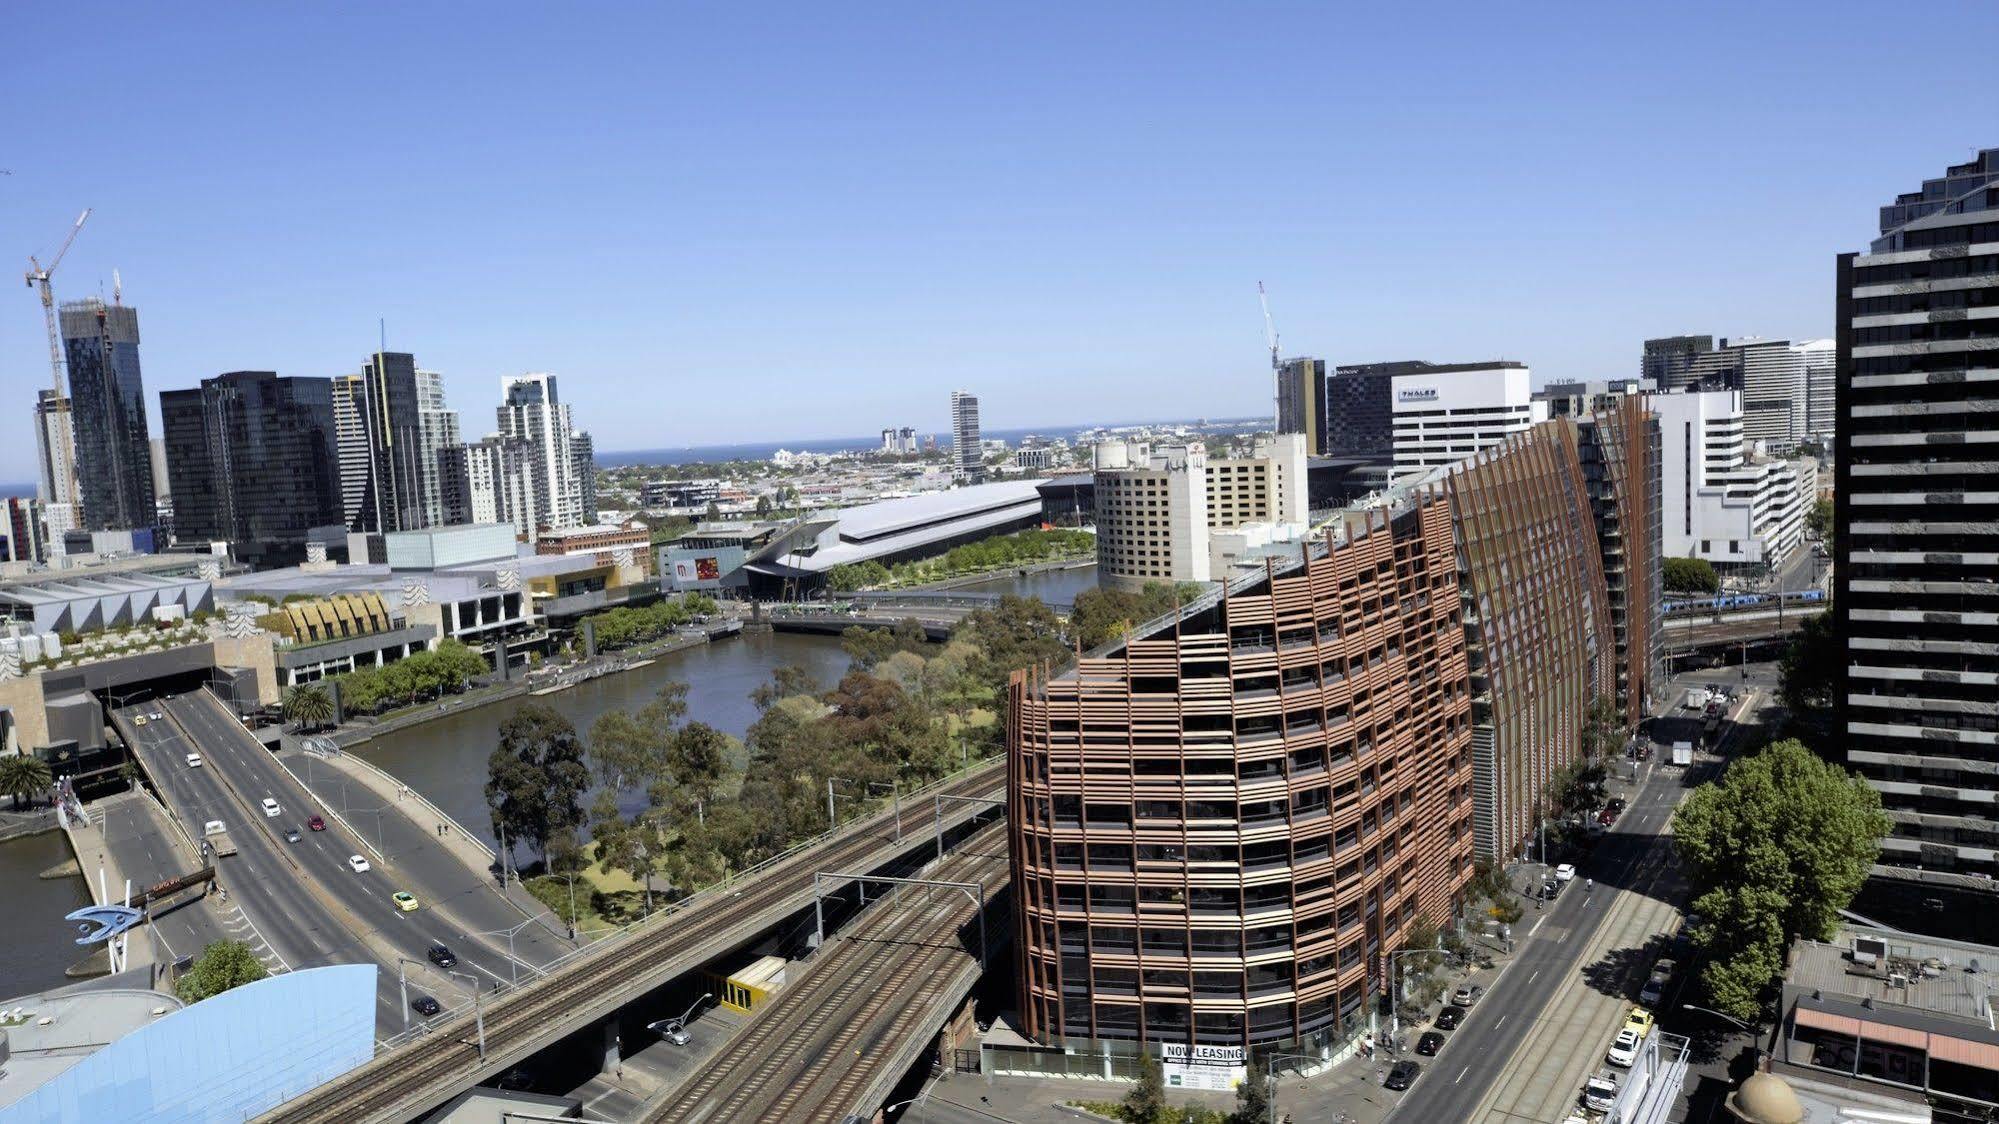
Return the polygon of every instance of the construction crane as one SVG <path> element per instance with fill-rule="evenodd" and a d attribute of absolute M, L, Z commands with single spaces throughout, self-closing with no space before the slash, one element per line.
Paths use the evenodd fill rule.
<path fill-rule="evenodd" d="M 1258 285 L 1259 298 L 1265 323 L 1268 347 L 1273 371 L 1282 369 L 1279 355 L 1279 338 L 1270 311 L 1264 284 L 1259 280 Z"/>
<path fill-rule="evenodd" d="M 1258 285 L 1259 298 L 1265 322 L 1267 340 L 1273 377 L 1273 433 L 1281 432 L 1282 428 L 1282 368 L 1279 339 L 1270 311 L 1264 284 L 1259 280 Z"/>
<path fill-rule="evenodd" d="M 60 247 L 46 267 L 42 266 L 34 255 L 30 256 L 30 268 L 25 276 L 28 287 L 39 287 L 41 303 L 44 309 L 52 371 L 52 386 L 58 398 L 64 396 L 64 370 L 57 316 L 50 279 L 92 212 L 87 207 L 79 216 Z"/>

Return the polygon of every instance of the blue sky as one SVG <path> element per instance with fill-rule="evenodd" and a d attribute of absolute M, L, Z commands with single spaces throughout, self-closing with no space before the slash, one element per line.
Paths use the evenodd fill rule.
<path fill-rule="evenodd" d="M 1877 205 L 1998 139 L 1989 70 L 1968 63 L 1999 31 L 1999 7 L 1945 4 L 1902 26 L 1877 5 L 988 5 L 440 5 L 15 5 L 7 16 L 8 91 L 0 117 L 0 244 L 15 266 L 53 245 L 84 204 L 97 210 L 56 281 L 62 298 L 107 291 L 116 266 L 141 317 L 148 395 L 235 368 L 321 376 L 356 371 L 386 317 L 390 345 L 443 372 L 468 434 L 484 433 L 503 374 L 552 369 L 601 450 L 865 433 L 890 424 L 942 429 L 951 388 L 975 389 L 991 426 L 1260 411 L 1269 400 L 1256 281 L 1266 281 L 1286 350 L 1335 360 L 1523 358 L 1540 379 L 1630 374 L 1643 337 L 1684 332 L 1798 337 L 1831 334 L 1833 255 L 1865 246 Z M 0 322 L 0 480 L 31 475 L 30 402 L 48 375 L 38 303 L 16 285 Z"/>

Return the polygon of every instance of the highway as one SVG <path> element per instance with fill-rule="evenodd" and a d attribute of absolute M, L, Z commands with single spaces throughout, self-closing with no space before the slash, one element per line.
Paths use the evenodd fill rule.
<path fill-rule="evenodd" d="M 539 979 L 490 997 L 484 1005 L 484 1050 L 479 1050 L 470 1013 L 452 1012 L 431 1032 L 379 1053 L 371 1062 L 258 1118 L 269 1121 L 320 1122 L 404 1121 L 416 1117 L 565 1036 L 613 1014 L 634 997 L 699 967 L 810 904 L 814 871 L 866 869 L 931 847 L 929 836 L 918 830 L 899 843 L 892 841 L 890 813 L 879 812 L 780 856 L 725 886 L 706 889 L 640 923 L 583 948 Z M 1004 786 L 1003 768 L 994 760 L 934 786 L 904 795 L 904 806 L 921 810 L 935 792 L 959 797 L 998 798 Z M 954 801 L 942 813 L 946 830 L 966 822 L 980 809 Z"/>
<path fill-rule="evenodd" d="M 977 911 L 973 902 L 959 891 L 903 886 L 896 897 L 880 900 L 808 958 L 792 965 L 790 982 L 761 1008 L 693 1079 L 645 1108 L 642 1121 L 699 1124 L 756 1120 L 837 1123 L 852 1113 L 868 1118 L 881 1107 L 882 1098 L 922 1052 L 979 974 L 975 937 L 970 947 L 961 932 Z M 1005 825 L 992 824 L 967 839 L 944 860 L 912 877 L 982 885 L 990 903 L 1009 879 Z M 988 950 L 1001 947 L 997 927 L 1010 923 L 1001 915 L 987 919 Z"/>
<path fill-rule="evenodd" d="M 1685 776 L 1654 753 L 1625 812 L 1578 867 L 1576 878 L 1551 906 L 1529 912 L 1514 929 L 1522 933 L 1517 956 L 1435 1058 L 1420 1059 L 1424 1072 L 1385 1119 L 1403 1124 L 1426 1124 L 1430 1121 L 1558 1121 L 1578 1107 L 1583 1078 L 1596 1071 L 1640 977 L 1662 951 L 1659 936 L 1678 927 L 1678 904 L 1686 893 L 1667 828 L 1674 810 L 1695 783 L 1710 777 L 1717 766 L 1713 761 Z M 1655 739 L 1673 740 L 1678 719 L 1670 713 L 1655 722 Z M 1404 1036 L 1413 1043 L 1421 1028 L 1408 1028 Z M 1596 881 L 1594 890 L 1584 890 L 1583 879 Z"/>
<path fill-rule="evenodd" d="M 191 874 L 202 866 L 168 821 L 161 806 L 145 792 L 131 792 L 93 801 L 88 811 L 98 820 L 112 865 L 129 876 L 135 893 L 169 877 Z M 287 963 L 272 949 L 242 911 L 239 899 L 224 903 L 217 895 L 187 890 L 165 904 L 152 906 L 145 928 L 150 931 L 162 964 L 178 956 L 197 956 L 209 943 L 234 938 L 249 945 L 272 974 L 288 969 Z M 124 892 L 122 884 L 108 887 L 114 900 Z M 85 876 L 95 882 L 95 869 L 85 869 Z"/>
<path fill-rule="evenodd" d="M 218 886 L 231 894 L 230 901 L 261 934 L 269 950 L 291 969 L 339 963 L 379 963 L 370 948 L 335 916 L 332 908 L 309 889 L 301 867 L 281 838 L 265 827 L 263 815 L 241 801 L 226 785 L 218 772 L 206 766 L 190 768 L 184 759 L 195 747 L 172 722 L 161 720 L 137 726 L 136 717 L 164 711 L 165 703 L 154 702 L 115 709 L 112 715 L 163 799 L 195 839 L 201 839 L 205 822 L 218 819 L 225 824 L 238 853 L 217 859 Z M 401 1011 L 392 967 L 377 981 L 378 1028 L 398 1025 Z"/>
<path fill-rule="evenodd" d="M 427 896 L 398 860 L 398 852 L 415 853 L 413 846 L 380 853 L 359 841 L 328 815 L 324 832 L 307 831 L 307 820 L 320 809 L 303 787 L 212 694 L 204 691 L 156 703 L 207 760 L 202 772 L 222 780 L 244 811 L 228 821 L 239 848 L 246 833 L 261 836 L 284 848 L 295 878 L 309 881 L 348 930 L 360 936 L 385 969 L 377 991 L 393 996 L 394 1018 L 382 1024 L 392 1033 L 424 1020 L 402 1004 L 396 973 L 399 962 L 409 978 L 409 994 L 430 994 L 446 1008 L 471 1007 L 474 982 L 486 989 L 515 978 L 518 966 L 509 963 L 503 939 L 497 947 L 465 933 L 481 931 L 438 908 L 440 899 Z M 401 834 L 420 831 L 393 808 L 379 818 L 386 840 L 401 844 Z M 504 917 L 488 909 L 480 918 L 517 926 L 525 918 L 493 890 L 485 890 Z M 476 878 L 468 870 L 443 896 L 447 904 L 461 908 L 478 899 L 464 886 Z M 427 960 L 427 949 L 440 942 L 450 948 L 459 961 L 449 974 Z M 416 894 L 420 908 L 409 913 L 398 908 L 390 895 L 400 890 Z M 258 806 L 265 797 L 276 799 L 282 811 L 277 818 L 266 817 Z M 348 859 L 358 854 L 369 861 L 370 871 L 352 871 Z M 567 948 L 550 952 L 545 945 L 531 945 L 543 963 Z M 284 830 L 299 828 L 300 843 L 285 843 Z"/>

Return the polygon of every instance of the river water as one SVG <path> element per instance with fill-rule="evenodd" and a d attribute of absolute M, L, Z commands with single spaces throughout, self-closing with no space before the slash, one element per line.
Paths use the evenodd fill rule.
<path fill-rule="evenodd" d="M 4 893 L 6 908 L 0 912 L 0 1000 L 76 983 L 63 975 L 67 967 L 83 959 L 89 950 L 74 944 L 75 927 L 63 918 L 70 911 L 92 903 L 82 879 L 74 877 L 43 882 L 36 875 L 72 857 L 66 838 L 59 832 L 49 832 L 0 843 L 0 893 Z"/>
<path fill-rule="evenodd" d="M 546 703 L 569 719 L 586 738 L 596 717 L 613 709 L 635 710 L 650 700 L 665 683 L 677 680 L 688 684 L 688 717 L 740 738 L 758 715 L 748 693 L 766 682 L 778 666 L 794 664 L 807 668 L 822 686 L 830 688 L 846 670 L 848 660 L 834 638 L 794 634 L 749 633 L 669 653 L 646 667 L 601 677 L 551 695 L 514 698 L 386 734 L 355 747 L 352 753 L 379 766 L 433 802 L 469 830 L 491 838 L 491 827 L 483 792 L 489 755 L 497 744 L 499 725 L 529 700 Z"/>
<path fill-rule="evenodd" d="M 954 587 L 949 592 L 1014 594 L 1039 597 L 1052 604 L 1070 604 L 1079 593 L 1096 587 L 1097 566 L 1091 565 L 1038 571 L 1026 575 L 1012 574 Z"/>

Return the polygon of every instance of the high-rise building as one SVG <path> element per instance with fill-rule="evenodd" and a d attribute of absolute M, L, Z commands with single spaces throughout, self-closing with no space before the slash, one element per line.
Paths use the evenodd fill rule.
<path fill-rule="evenodd" d="M 418 418 L 423 472 L 422 483 L 425 526 L 442 526 L 448 524 L 439 463 L 444 451 L 461 443 L 458 413 L 447 409 L 441 375 L 437 372 L 418 369 L 415 373 L 418 404 Z"/>
<path fill-rule="evenodd" d="M 1696 381 L 1695 365 L 1700 356 L 1714 350 L 1714 337 L 1710 335 L 1684 335 L 1646 340 L 1643 344 L 1640 377 L 1661 392 L 1685 389 Z"/>
<path fill-rule="evenodd" d="M 1747 435 L 1740 390 L 1685 391 L 1647 396 L 1649 406 L 1658 416 L 1661 433 L 1662 550 L 1665 556 L 1702 558 L 1722 569 L 1762 570 L 1780 565 L 1802 542 L 1806 516 L 1814 497 L 1804 490 L 1793 462 L 1767 455 Z"/>
<path fill-rule="evenodd" d="M 540 528 L 582 526 L 580 492 L 571 442 L 572 429 L 570 407 L 560 401 L 556 376 L 548 373 L 533 373 L 502 379 L 503 404 L 497 410 L 499 434 L 528 443 L 532 448 L 534 520 L 519 527 L 534 542 Z"/>
<path fill-rule="evenodd" d="M 1400 361 L 1336 366 L 1327 382 L 1325 398 L 1326 439 L 1322 454 L 1333 457 L 1363 457 L 1386 461 L 1393 456 L 1393 380 L 1396 375 L 1429 368 L 1433 365 L 1419 361 Z"/>
<path fill-rule="evenodd" d="M 1459 563 L 1458 584 L 1464 595 L 1463 626 L 1471 655 L 1473 827 L 1478 854 L 1505 863 L 1535 832 L 1542 794 L 1555 774 L 1581 757 L 1579 717 L 1594 698 L 1616 698 L 1615 639 L 1591 499 L 1584 479 L 1578 426 L 1565 419 L 1541 423 L 1504 439 L 1455 466 L 1440 485 L 1449 498 Z"/>
<path fill-rule="evenodd" d="M 38 391 L 35 413 L 38 462 L 38 497 L 46 504 L 76 505 L 78 499 L 75 484 L 75 443 L 70 399 L 49 388 Z"/>
<path fill-rule="evenodd" d="M 140 367 L 138 317 L 133 307 L 91 299 L 63 303 L 59 314 L 67 364 L 76 450 L 77 491 L 80 497 L 82 527 L 93 530 L 146 528 L 156 525 L 147 412 Z"/>
<path fill-rule="evenodd" d="M 1404 480 L 1424 474 L 1437 467 L 1454 464 L 1547 417 L 1546 403 L 1533 400 L 1528 365 L 1519 362 L 1496 361 L 1481 363 L 1433 365 L 1397 372 L 1393 377 L 1393 479 Z"/>
<path fill-rule="evenodd" d="M 1099 581 L 1107 586 L 1137 590 L 1149 582 L 1208 581 L 1210 573 L 1205 447 L 1199 444 L 1150 447 L 1141 443 L 1109 441 L 1096 446 L 1094 499 Z"/>
<path fill-rule="evenodd" d="M 1221 1066 L 1243 1067 L 1248 1050 L 1271 1049 L 1329 1059 L 1361 1035 L 1387 972 L 1386 957 L 1422 918 L 1447 919 L 1473 870 L 1470 787 L 1472 701 L 1448 502 L 1435 494 L 1396 508 L 1354 513 L 1352 522 L 1264 576 L 1249 579 L 1053 679 L 1018 671 L 1008 685 L 1008 800 L 1021 1030 L 1034 1041 L 1098 1049 L 1106 1040 L 1164 1055 L 1170 1079 L 1195 1050 Z"/>
<path fill-rule="evenodd" d="M 530 442 L 496 434 L 446 451 L 444 456 L 446 489 L 452 523 L 510 523 L 523 535 L 530 534 L 535 526 L 537 505 L 534 480 L 535 449 Z"/>
<path fill-rule="evenodd" d="M 1276 416 L 1276 434 L 1300 434 L 1307 438 L 1308 455 L 1323 455 L 1326 445 L 1327 364 L 1323 359 L 1301 358 L 1284 359 L 1277 373 Z"/>
<path fill-rule="evenodd" d="M 1999 776 L 1993 772 L 1999 725 L 1994 686 L 1999 677 L 1999 453 L 1999 363 L 1991 317 L 1999 302 L 1999 148 L 1988 148 L 1880 209 L 1879 234 L 1866 252 L 1838 257 L 1834 520 L 1835 742 L 1845 748 L 1847 762 L 1879 791 L 1893 825 L 1879 861 L 1905 879 L 1984 885 L 1999 874 Z"/>
<path fill-rule="evenodd" d="M 1836 341 L 1831 339 L 1812 339 L 1798 342 L 1792 346 L 1801 354 L 1805 369 L 1806 399 L 1803 439 L 1807 438 L 1823 444 L 1829 444 L 1834 428 L 1835 399 Z"/>
<path fill-rule="evenodd" d="M 340 476 L 331 379 L 279 376 L 272 371 L 234 372 L 203 380 L 198 388 L 161 393 L 161 413 L 177 540 L 183 543 L 229 542 L 234 559 L 259 569 L 303 562 L 310 533 L 341 524 Z"/>
<path fill-rule="evenodd" d="M 1626 725 L 1634 730 L 1647 717 L 1654 688 L 1663 689 L 1664 635 L 1662 630 L 1663 578 L 1661 479 L 1662 442 L 1660 420 L 1640 394 L 1613 394 L 1595 399 L 1590 412 L 1578 418 L 1583 472 L 1591 503 L 1616 646 L 1616 698 Z"/>
<path fill-rule="evenodd" d="M 47 561 L 49 556 L 42 513 L 44 506 L 41 501 L 24 497 L 7 497 L 0 500 L 0 562 L 16 562 L 37 563 Z"/>
<path fill-rule="evenodd" d="M 972 484 L 982 483 L 985 475 L 979 416 L 979 399 L 968 392 L 960 390 L 951 393 L 951 409 L 953 444 L 952 455 L 954 478 L 963 483 Z"/>
<path fill-rule="evenodd" d="M 428 477 L 420 395 L 413 356 L 408 353 L 377 352 L 365 363 L 362 377 L 362 413 L 369 454 L 369 469 L 360 520 L 352 529 L 380 533 L 420 529 L 427 526 L 425 488 Z"/>
<path fill-rule="evenodd" d="M 587 431 L 573 431 L 570 440 L 572 461 L 578 496 L 580 524 L 587 526 L 596 524 L 598 517 L 594 440 Z"/>
<path fill-rule="evenodd" d="M 367 501 L 372 459 L 367 432 L 363 377 L 359 375 L 341 375 L 331 379 L 332 397 L 340 471 L 343 521 L 351 528 L 359 528 Z"/>

